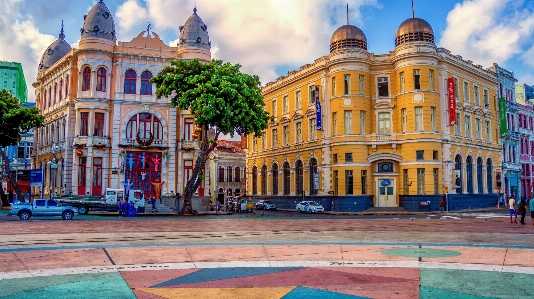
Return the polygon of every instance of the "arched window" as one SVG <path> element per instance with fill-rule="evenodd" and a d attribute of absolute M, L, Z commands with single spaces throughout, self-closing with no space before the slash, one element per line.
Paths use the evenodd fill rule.
<path fill-rule="evenodd" d="M 63 119 L 62 130 L 62 138 L 65 139 L 66 139 L 66 121 L 67 120 Z"/>
<path fill-rule="evenodd" d="M 69 93 L 69 75 L 66 76 L 65 85 L 65 96 L 68 97 Z"/>
<path fill-rule="evenodd" d="M 233 172 L 232 172 L 233 170 L 231 166 L 228 166 L 227 169 L 227 182 L 233 182 Z"/>
<path fill-rule="evenodd" d="M 318 180 L 318 173 L 317 162 L 315 158 L 311 158 L 309 164 L 309 191 L 310 189 L 309 194 L 312 195 L 317 195 L 318 193 L 318 183 L 316 187 L 315 181 L 315 177 L 316 175 Z"/>
<path fill-rule="evenodd" d="M 234 180 L 235 178 L 235 182 L 240 182 L 241 178 L 240 173 L 240 169 L 239 167 L 235 167 L 234 174 L 235 172 Z"/>
<path fill-rule="evenodd" d="M 54 140 L 55 134 L 54 125 L 52 124 L 50 125 L 51 129 L 50 138 L 50 143 L 52 143 L 56 140 Z"/>
<path fill-rule="evenodd" d="M 135 94 L 136 92 L 136 73 L 135 71 L 130 69 L 131 70 L 127 70 L 125 74 L 124 89 L 124 93 L 127 94 Z"/>
<path fill-rule="evenodd" d="M 49 101 L 48 102 L 48 106 L 49 108 L 52 104 L 52 89 L 53 88 L 49 87 L 48 94 Z"/>
<path fill-rule="evenodd" d="M 261 169 L 261 193 L 262 195 L 266 195 L 267 193 L 267 166 L 265 165 L 263 165 Z"/>
<path fill-rule="evenodd" d="M 63 79 L 60 79 L 59 88 L 59 100 L 60 102 L 63 98 Z"/>
<path fill-rule="evenodd" d="M 87 66 L 83 68 L 82 79 L 82 91 L 85 91 L 90 90 L 91 72 L 91 68 Z"/>
<path fill-rule="evenodd" d="M 57 100 L 57 83 L 55 83 L 54 86 L 54 91 L 53 100 L 53 104 L 55 104 Z"/>
<path fill-rule="evenodd" d="M 473 161 L 470 155 L 466 160 L 466 164 L 467 188 L 467 192 L 468 194 L 472 194 L 473 192 Z"/>
<path fill-rule="evenodd" d="M 100 67 L 97 71 L 97 81 L 96 90 L 99 91 L 105 92 L 106 90 L 106 83 L 107 85 L 106 76 L 106 70 L 104 67 Z"/>
<path fill-rule="evenodd" d="M 272 169 L 272 195 L 277 195 L 278 193 L 278 166 L 277 164 L 273 164 Z"/>
<path fill-rule="evenodd" d="M 483 161 L 481 157 L 477 158 L 477 184 L 478 194 L 482 194 L 483 192 Z"/>
<path fill-rule="evenodd" d="M 295 170 L 295 189 L 296 195 L 301 195 L 303 191 L 303 165 L 302 161 L 298 160 L 295 165 L 296 165 Z"/>
<path fill-rule="evenodd" d="M 486 164 L 487 171 L 486 169 L 487 185 L 488 191 L 489 193 L 493 191 L 493 182 L 492 178 L 493 174 L 492 167 L 492 160 L 488 158 Z"/>
<path fill-rule="evenodd" d="M 285 195 L 289 195 L 290 193 L 290 164 L 287 162 L 286 161 L 283 165 L 283 194 Z"/>
<path fill-rule="evenodd" d="M 462 185 L 463 180 L 462 173 L 462 160 L 460 155 L 457 155 L 455 159 L 455 183 L 456 193 L 458 194 L 462 194 L 462 189 L 463 183 Z"/>
<path fill-rule="evenodd" d="M 257 167 L 255 166 L 253 166 L 252 171 L 252 193 L 253 195 L 257 195 L 258 191 L 257 172 Z"/>
<path fill-rule="evenodd" d="M 133 116 L 129 121 L 126 128 L 126 138 L 133 139 L 137 137 L 137 134 L 139 134 L 139 138 L 143 140 L 147 140 L 151 138 L 151 133 L 153 139 L 163 139 L 163 127 L 159 119 L 155 116 L 149 113 L 141 113 Z"/>
<path fill-rule="evenodd" d="M 60 124 L 59 119 L 56 123 L 56 141 L 57 143 L 60 139 Z"/>
<path fill-rule="evenodd" d="M 47 94 L 46 89 L 43 93 L 43 102 L 42 109 L 44 110 L 47 106 Z"/>
<path fill-rule="evenodd" d="M 151 95 L 152 93 L 152 85 L 149 81 L 152 77 L 152 73 L 148 71 L 144 71 L 141 76 L 141 95 Z"/>
<path fill-rule="evenodd" d="M 222 166 L 220 166 L 218 170 L 218 182 L 224 182 L 224 167 Z"/>

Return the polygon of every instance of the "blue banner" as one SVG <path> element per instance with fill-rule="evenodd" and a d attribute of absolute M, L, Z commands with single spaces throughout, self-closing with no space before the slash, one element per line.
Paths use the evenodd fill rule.
<path fill-rule="evenodd" d="M 30 172 L 30 185 L 33 186 L 42 186 L 43 182 L 43 173 L 42 169 L 31 169 Z"/>
<path fill-rule="evenodd" d="M 317 85 L 315 88 L 315 93 L 316 111 L 316 129 L 318 130 L 322 130 L 322 112 L 321 105 L 319 99 L 319 88 Z"/>

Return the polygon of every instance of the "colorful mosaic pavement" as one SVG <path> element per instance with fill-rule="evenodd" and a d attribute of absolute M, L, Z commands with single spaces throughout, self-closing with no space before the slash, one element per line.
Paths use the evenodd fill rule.
<path fill-rule="evenodd" d="M 41 222 L 11 223 L 0 237 L 0 298 L 282 298 L 286 299 L 317 298 L 534 298 L 534 262 L 534 227 L 507 226 L 504 233 L 487 233 L 495 228 L 483 220 L 464 229 L 461 221 L 436 223 L 430 221 L 425 229 L 421 229 L 421 222 L 410 227 L 409 220 L 374 226 L 361 225 L 372 232 L 365 232 L 340 230 L 340 226 L 355 225 L 354 221 L 323 222 L 323 228 L 298 234 L 299 228 L 289 231 L 270 230 L 282 224 L 275 221 L 258 223 L 214 221 L 211 225 L 239 227 L 234 225 L 247 226 L 250 234 L 261 232 L 261 240 L 237 242 L 232 236 L 243 232 L 227 230 L 225 234 L 205 228 L 152 229 L 164 225 L 186 224 L 185 222 L 139 221 L 128 230 L 114 221 L 116 228 L 110 237 L 108 224 L 98 221 L 70 222 L 68 227 L 58 227 L 55 221 Z M 439 241 L 456 228 L 456 243 Z M 307 227 L 313 226 L 316 221 L 307 220 L 284 223 Z M 85 233 L 74 233 L 75 229 L 69 225 L 84 227 Z M 372 241 L 366 239 L 366 233 L 370 233 L 378 240 Z M 433 226 L 440 226 L 442 233 L 431 232 Z M 397 230 L 398 225 L 405 228 L 401 231 Z M 413 242 L 416 238 L 426 242 Z M 521 237 L 521 242 L 513 241 Z"/>

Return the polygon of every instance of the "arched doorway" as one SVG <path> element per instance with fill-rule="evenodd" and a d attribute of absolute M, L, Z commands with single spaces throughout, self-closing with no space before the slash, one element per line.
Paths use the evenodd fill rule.
<path fill-rule="evenodd" d="M 295 187 L 296 195 L 301 195 L 303 191 L 303 165 L 302 161 L 298 160 L 295 165 Z"/>
<path fill-rule="evenodd" d="M 483 184 L 483 161 L 481 157 L 477 158 L 477 186 L 478 194 L 482 194 L 483 192 L 484 187 Z"/>
<path fill-rule="evenodd" d="M 257 167 L 255 166 L 253 166 L 252 171 L 252 193 L 253 195 L 257 195 L 258 191 L 257 172 Z"/>
<path fill-rule="evenodd" d="M 289 195 L 290 193 L 290 164 L 287 162 L 286 161 L 283 165 L 283 195 Z"/>
<path fill-rule="evenodd" d="M 471 156 L 468 156 L 466 160 L 466 164 L 467 188 L 467 193 L 469 194 L 473 194 L 473 161 Z"/>
<path fill-rule="evenodd" d="M 454 179 L 456 191 L 457 194 L 462 194 L 462 181 L 463 183 L 462 176 L 462 170 L 461 172 L 462 166 L 462 160 L 460 155 L 457 155 L 455 159 L 455 181 Z"/>
<path fill-rule="evenodd" d="M 261 169 L 261 195 L 266 195 L 267 193 L 267 166 L 265 165 L 263 165 Z"/>
<path fill-rule="evenodd" d="M 492 165 L 492 160 L 488 158 L 486 164 L 486 171 L 487 183 L 488 193 L 492 193 L 493 191 L 493 182 L 492 178 L 493 174 Z"/>
<path fill-rule="evenodd" d="M 317 161 L 315 158 L 311 158 L 309 164 L 309 195 L 316 195 L 318 194 L 319 184 Z"/>
<path fill-rule="evenodd" d="M 278 166 L 275 162 L 272 167 L 272 193 L 273 195 L 277 195 L 278 193 Z"/>

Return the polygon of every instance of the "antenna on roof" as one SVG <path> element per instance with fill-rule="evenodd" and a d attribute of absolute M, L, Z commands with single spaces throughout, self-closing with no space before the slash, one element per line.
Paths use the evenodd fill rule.
<path fill-rule="evenodd" d="M 65 38 L 64 31 L 64 26 L 63 21 L 62 19 L 61 29 L 59 37 L 60 39 L 64 39 Z"/>
<path fill-rule="evenodd" d="M 349 14 L 348 3 L 347 1 L 346 12 L 347 25 L 349 25 Z"/>
<path fill-rule="evenodd" d="M 414 18 L 414 1 L 412 0 L 412 18 Z"/>

